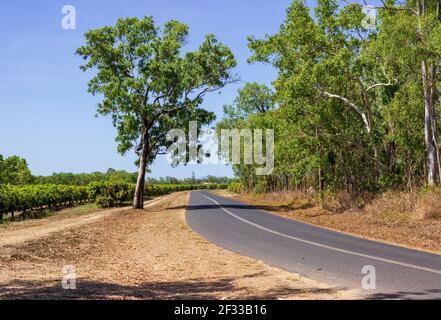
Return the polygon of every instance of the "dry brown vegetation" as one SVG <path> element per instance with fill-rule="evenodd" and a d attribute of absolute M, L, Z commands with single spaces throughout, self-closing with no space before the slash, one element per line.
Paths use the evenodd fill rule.
<path fill-rule="evenodd" d="M 218 191 L 221 195 L 235 198 L 263 209 L 283 216 L 353 234 L 369 238 L 430 251 L 441 253 L 441 189 L 432 189 L 419 192 L 387 192 L 375 198 L 371 195 L 355 198 L 343 193 L 331 196 L 326 196 L 320 201 L 316 198 L 303 192 L 293 191 L 276 192 L 264 194 L 257 194 L 243 193 L 238 195 L 224 191 Z"/>
<path fill-rule="evenodd" d="M 59 215 L 37 221 L 19 222 L 0 228 L 0 299 L 252 299 L 330 299 L 353 298 L 354 294 L 271 267 L 259 261 L 233 253 L 212 244 L 193 232 L 185 223 L 185 209 L 188 199 L 188 191 L 158 198 L 145 206 L 145 210 L 135 211 L 128 208 L 108 210 L 80 216 Z M 65 264 L 74 266 L 78 277 L 76 290 L 63 290 L 61 286 L 62 268 Z"/>

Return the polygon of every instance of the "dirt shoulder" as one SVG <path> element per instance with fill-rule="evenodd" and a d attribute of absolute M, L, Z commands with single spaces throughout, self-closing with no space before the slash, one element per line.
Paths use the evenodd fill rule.
<path fill-rule="evenodd" d="M 20 245 L 26 242 L 41 238 L 55 232 L 60 231 L 74 227 L 78 227 L 84 224 L 87 224 L 95 220 L 100 219 L 112 213 L 112 210 L 107 210 L 89 209 L 94 212 L 84 214 L 75 208 L 71 208 L 62 210 L 46 218 L 28 220 L 17 222 L 13 222 L 8 224 L 0 225 L 0 247 L 6 247 Z"/>
<path fill-rule="evenodd" d="M 434 253 L 441 254 L 441 219 L 418 219 L 414 217 L 389 211 L 387 208 L 375 212 L 363 211 L 347 211 L 339 213 L 334 213 L 319 207 L 300 203 L 289 203 L 283 199 L 271 196 L 266 197 L 261 195 L 245 194 L 235 194 L 224 190 L 214 191 L 219 195 L 232 198 L 257 207 L 272 213 L 304 222 L 377 241 L 381 241 L 416 249 L 428 251 Z"/>
<path fill-rule="evenodd" d="M 144 211 L 135 211 L 128 208 L 108 210 L 78 217 L 69 217 L 31 223 L 16 224 L 0 230 L 0 299 L 252 299 L 329 299 L 356 298 L 352 294 L 269 266 L 259 261 L 233 253 L 212 244 L 190 230 L 185 221 L 185 208 L 188 202 L 189 192 L 181 192 L 160 198 L 147 205 Z M 75 267 L 77 290 L 62 290 L 62 268 L 67 265 Z M 25 239 L 18 234 L 34 234 Z"/>

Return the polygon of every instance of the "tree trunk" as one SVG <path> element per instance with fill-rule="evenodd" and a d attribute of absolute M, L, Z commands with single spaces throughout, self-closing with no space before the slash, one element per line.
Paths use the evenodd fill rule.
<path fill-rule="evenodd" d="M 382 171 L 380 159 L 380 154 L 379 149 L 375 141 L 373 141 L 373 147 L 375 166 L 375 179 L 377 180 L 381 177 Z M 372 138 L 371 136 L 371 140 L 375 140 Z"/>
<path fill-rule="evenodd" d="M 436 122 L 434 110 L 434 90 L 430 87 L 434 86 L 434 83 L 430 84 L 426 60 L 425 62 L 424 58 L 421 62 L 421 73 L 423 85 L 424 103 L 424 139 L 426 148 L 427 178 L 427 184 L 432 187 L 435 183 L 437 151 L 436 132 Z M 416 5 L 417 16 L 420 18 L 426 14 L 425 1 L 417 0 Z M 436 81 L 435 74 L 433 74 L 432 82 Z M 419 22 L 418 30 L 421 30 L 421 22 Z M 437 7 L 437 14 L 439 14 L 439 7 Z M 437 6 L 439 5 L 439 1 L 437 1 Z"/>
<path fill-rule="evenodd" d="M 435 149 L 436 160 L 437 168 L 438 181 L 441 186 L 441 165 L 439 149 L 438 141 L 437 136 L 438 138 L 437 114 L 435 106 L 435 102 L 438 91 L 436 88 L 436 82 L 438 75 L 438 67 L 433 63 L 431 70 L 431 75 L 430 96 L 431 116 L 431 120 L 432 138 Z M 438 8 L 437 11 L 438 13 Z"/>
<path fill-rule="evenodd" d="M 148 133 L 146 128 L 143 137 L 143 144 L 139 159 L 139 165 L 137 181 L 135 191 L 133 203 L 133 209 L 143 209 L 144 201 L 143 197 L 145 184 L 145 176 L 147 163 L 148 147 L 149 149 L 148 142 Z"/>
<path fill-rule="evenodd" d="M 379 181 L 378 180 L 381 176 L 382 172 L 381 161 L 381 156 L 377 142 L 375 141 L 374 132 L 374 118 L 373 114 L 372 105 L 369 99 L 366 91 L 363 86 L 362 91 L 363 98 L 367 111 L 367 119 L 368 124 L 367 131 L 372 144 L 373 149 L 373 153 L 375 164 L 375 180 Z"/>
<path fill-rule="evenodd" d="M 428 81 L 427 66 L 425 61 L 422 61 L 421 67 L 423 84 L 424 100 L 424 135 L 427 157 L 427 182 L 429 186 L 433 186 L 435 184 L 436 164 L 436 146 L 435 141 L 436 137 L 433 136 L 432 130 L 432 126 L 434 119 L 433 111 L 432 106 L 433 100 L 431 96 L 430 87 Z"/>
<path fill-rule="evenodd" d="M 437 115 L 435 107 L 435 103 L 433 103 L 432 106 L 433 107 L 432 112 L 432 134 L 435 147 L 436 151 L 436 158 L 438 169 L 438 182 L 441 186 L 441 161 L 440 156 L 439 145 L 437 139 L 438 135 L 437 120 Z"/>

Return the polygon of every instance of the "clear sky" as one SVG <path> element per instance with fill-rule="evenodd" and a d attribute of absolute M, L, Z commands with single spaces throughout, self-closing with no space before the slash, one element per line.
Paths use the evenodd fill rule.
<path fill-rule="evenodd" d="M 54 172 L 80 172 L 103 171 L 111 168 L 135 171 L 133 152 L 123 157 L 116 152 L 115 131 L 109 118 L 95 116 L 97 99 L 87 92 L 87 83 L 91 75 L 80 71 L 81 58 L 74 55 L 75 49 L 84 43 L 83 35 L 88 29 L 114 24 L 119 17 L 152 15 L 157 23 L 161 24 L 173 18 L 190 26 L 190 48 L 199 44 L 207 33 L 214 33 L 218 39 L 231 48 L 238 62 L 237 70 L 243 82 L 254 81 L 270 84 L 276 77 L 275 69 L 261 64 L 249 65 L 245 62 L 250 55 L 245 38 L 249 35 L 261 36 L 276 32 L 285 15 L 290 0 L 110 0 L 58 0 L 36 1 L 16 0 L 0 1 L 0 154 L 7 156 L 14 154 L 26 158 L 34 175 L 48 175 Z M 229 166 L 194 166 L 170 168 L 163 156 L 154 163 L 150 177 L 168 176 L 189 177 L 194 170 L 197 177 L 212 175 L 233 175 Z M 237 90 L 243 83 L 226 87 L 221 94 L 213 94 L 206 99 L 204 107 L 215 112 L 220 119 L 222 115 L 222 106 L 233 100 Z M 62 15 L 61 10 L 64 5 L 74 5 L 77 15 L 77 29 L 66 31 L 61 26 Z"/>

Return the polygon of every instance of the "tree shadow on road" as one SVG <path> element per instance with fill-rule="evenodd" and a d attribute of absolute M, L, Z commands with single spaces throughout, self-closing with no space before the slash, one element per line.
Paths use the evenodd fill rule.
<path fill-rule="evenodd" d="M 258 205 L 236 204 L 224 204 L 220 205 L 212 204 L 214 205 L 209 205 L 190 205 L 184 206 L 186 205 L 171 207 L 167 208 L 166 210 L 186 209 L 190 211 L 199 210 L 206 210 L 223 208 L 230 209 L 254 210 L 272 211 L 283 212 L 290 212 L 298 210 L 303 210 L 307 209 L 312 206 L 308 204 L 297 206 L 289 206 L 285 205 L 281 206 Z"/>
<path fill-rule="evenodd" d="M 441 289 L 424 289 L 426 290 L 411 292 L 413 291 L 402 291 L 387 293 L 378 293 L 370 295 L 365 299 L 369 300 L 408 300 L 425 299 L 423 300 L 430 299 L 437 300 L 441 299 Z"/>

